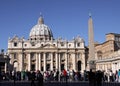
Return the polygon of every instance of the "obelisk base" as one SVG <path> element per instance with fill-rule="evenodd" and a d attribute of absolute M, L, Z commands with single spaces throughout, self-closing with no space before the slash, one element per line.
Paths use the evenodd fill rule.
<path fill-rule="evenodd" d="M 87 62 L 87 69 L 89 72 L 91 68 L 92 70 L 95 71 L 96 71 L 96 65 L 95 60 L 91 60 Z"/>

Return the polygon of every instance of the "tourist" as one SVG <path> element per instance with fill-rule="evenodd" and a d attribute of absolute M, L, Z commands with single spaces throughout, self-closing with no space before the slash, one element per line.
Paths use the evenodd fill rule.
<path fill-rule="evenodd" d="M 120 82 L 120 70 L 119 68 L 118 75 L 118 82 Z"/>
<path fill-rule="evenodd" d="M 100 70 L 96 72 L 96 80 L 97 86 L 102 86 L 102 85 L 103 74 Z"/>
<path fill-rule="evenodd" d="M 36 75 L 38 83 L 37 82 L 37 86 L 43 86 L 43 76 L 39 70 L 38 70 Z"/>
<path fill-rule="evenodd" d="M 96 85 L 95 80 L 95 74 L 92 70 L 91 68 L 90 71 L 88 74 L 89 82 L 89 86 L 95 86 Z"/>

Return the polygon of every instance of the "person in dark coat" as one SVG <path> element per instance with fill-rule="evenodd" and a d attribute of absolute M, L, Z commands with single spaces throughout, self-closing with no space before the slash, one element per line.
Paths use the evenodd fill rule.
<path fill-rule="evenodd" d="M 55 81 L 58 81 L 59 79 L 59 72 L 60 71 L 56 70 Z"/>
<path fill-rule="evenodd" d="M 43 76 L 39 70 L 37 72 L 37 82 L 38 80 L 37 86 L 43 86 Z"/>
<path fill-rule="evenodd" d="M 96 77 L 97 86 L 102 86 L 102 82 L 103 74 L 100 70 L 98 72 L 97 70 Z"/>
<path fill-rule="evenodd" d="M 31 86 L 36 86 L 35 83 L 35 73 L 36 72 L 32 71 L 30 76 L 31 78 L 30 77 L 31 81 Z"/>
<path fill-rule="evenodd" d="M 93 70 L 91 68 L 88 74 L 89 84 L 89 86 L 95 86 L 96 85 L 95 76 L 95 72 L 91 71 Z"/>

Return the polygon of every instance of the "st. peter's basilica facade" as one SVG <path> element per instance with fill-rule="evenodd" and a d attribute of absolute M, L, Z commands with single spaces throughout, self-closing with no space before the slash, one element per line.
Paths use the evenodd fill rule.
<path fill-rule="evenodd" d="M 19 71 L 26 70 L 30 71 L 32 70 L 36 71 L 37 70 L 43 71 L 56 70 L 56 69 L 60 71 L 64 69 L 68 70 L 83 71 L 86 69 L 86 61 L 87 57 L 85 55 L 85 45 L 84 40 L 80 37 L 79 36 L 74 38 L 70 41 L 62 39 L 63 38 L 54 39 L 51 29 L 46 25 L 44 24 L 44 20 L 42 16 L 40 16 L 39 20 L 38 18 L 38 23 L 32 28 L 29 35 L 29 39 L 27 40 L 23 38 L 18 38 L 20 37 L 14 36 L 14 37 L 9 39 L 8 42 L 8 52 L 10 59 L 10 64 L 14 66 L 13 67 L 11 70 Z"/>

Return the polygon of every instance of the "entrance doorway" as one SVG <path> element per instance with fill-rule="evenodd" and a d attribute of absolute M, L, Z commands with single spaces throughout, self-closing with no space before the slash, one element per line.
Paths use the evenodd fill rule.
<path fill-rule="evenodd" d="M 50 64 L 47 64 L 46 66 L 46 70 L 49 71 L 50 69 Z"/>
<path fill-rule="evenodd" d="M 31 70 L 34 71 L 35 71 L 35 64 L 32 64 L 31 66 Z"/>
<path fill-rule="evenodd" d="M 64 64 L 61 64 L 61 70 L 64 70 Z"/>
<path fill-rule="evenodd" d="M 81 71 L 81 61 L 78 61 L 78 71 Z"/>

